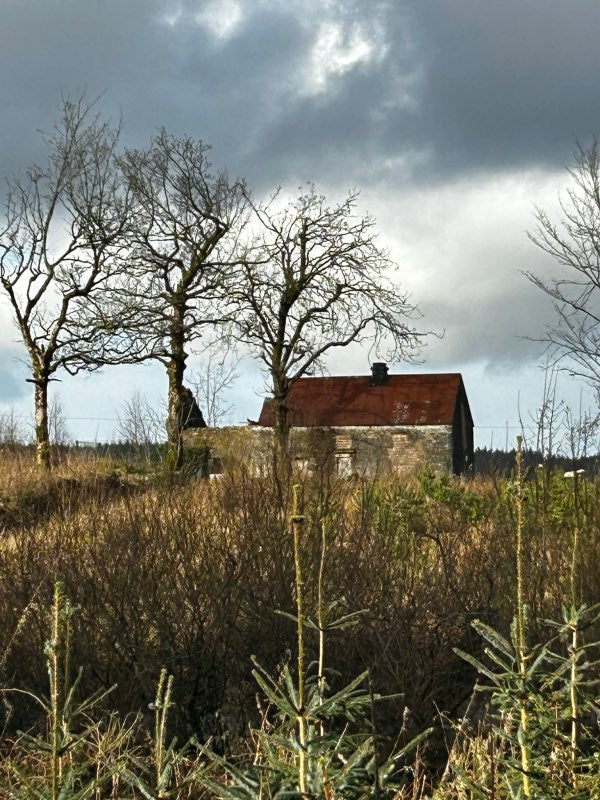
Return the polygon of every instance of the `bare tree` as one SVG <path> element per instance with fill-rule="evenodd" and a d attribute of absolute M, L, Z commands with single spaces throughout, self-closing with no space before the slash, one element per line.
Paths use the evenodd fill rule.
<path fill-rule="evenodd" d="M 544 380 L 540 404 L 536 410 L 528 412 L 529 422 L 525 422 L 522 416 L 519 397 L 518 409 L 521 432 L 525 448 L 534 450 L 541 455 L 549 471 L 551 459 L 561 450 L 564 443 L 565 427 L 568 415 L 568 409 L 564 401 L 557 397 L 559 368 L 548 360 L 543 368 Z"/>
<path fill-rule="evenodd" d="M 177 138 L 161 129 L 147 150 L 128 151 L 122 161 L 122 167 L 136 203 L 133 254 L 136 266 L 133 279 L 124 296 L 125 305 L 138 309 L 133 333 L 145 340 L 151 356 L 164 364 L 168 375 L 168 411 L 167 428 L 171 466 L 178 467 L 182 462 L 182 430 L 186 405 L 184 379 L 186 364 L 192 344 L 208 330 L 214 335 L 216 326 L 222 325 L 228 319 L 227 296 L 238 231 L 245 207 L 244 184 L 238 180 L 231 182 L 224 171 L 213 175 L 207 156 L 208 146 L 189 137 Z"/>
<path fill-rule="evenodd" d="M 14 447 L 24 444 L 27 440 L 26 427 L 22 418 L 12 407 L 7 411 L 0 414 L 0 446 L 5 446 Z"/>
<path fill-rule="evenodd" d="M 163 414 L 153 406 L 141 392 L 135 390 L 130 399 L 123 403 L 118 414 L 117 432 L 122 440 L 126 443 L 132 445 L 139 450 L 145 451 L 146 457 L 150 456 L 152 446 L 161 441 L 161 435 L 164 431 Z"/>
<path fill-rule="evenodd" d="M 528 235 L 531 241 L 559 264 L 562 272 L 558 278 L 548 279 L 530 272 L 524 273 L 535 285 L 552 298 L 556 313 L 556 321 L 548 327 L 542 339 L 548 347 L 551 356 L 556 362 L 561 361 L 570 374 L 582 377 L 596 385 L 600 384 L 600 152 L 598 140 L 594 140 L 590 147 L 577 146 L 573 166 L 568 170 L 572 184 L 560 201 L 562 214 L 558 223 L 553 221 L 545 211 L 536 208 L 537 228 Z"/>
<path fill-rule="evenodd" d="M 583 409 L 583 393 L 580 392 L 579 408 L 576 414 L 570 407 L 566 413 L 566 453 L 571 457 L 574 467 L 577 460 L 585 458 L 598 452 L 598 435 L 600 431 L 600 412 L 598 402 L 598 393 L 596 393 L 596 408 L 593 410 L 589 408 Z"/>
<path fill-rule="evenodd" d="M 68 428 L 67 421 L 65 416 L 64 409 L 59 397 L 55 396 L 49 403 L 48 414 L 49 440 L 52 445 L 63 446 L 68 445 L 71 439 Z"/>
<path fill-rule="evenodd" d="M 233 406 L 225 403 L 223 396 L 226 390 L 230 388 L 237 376 L 236 365 L 225 355 L 218 354 L 209 351 L 208 356 L 204 361 L 201 370 L 195 370 L 190 376 L 189 382 L 193 390 L 195 398 L 199 406 L 204 409 L 204 416 L 208 427 L 216 427 L 231 413 Z"/>
<path fill-rule="evenodd" d="M 119 131 L 93 114 L 92 104 L 66 99 L 63 103 L 61 120 L 45 140 L 50 152 L 45 166 L 31 166 L 24 179 L 9 180 L 4 218 L 0 225 L 0 283 L 10 302 L 15 322 L 28 354 L 35 393 L 35 428 L 38 464 L 50 468 L 48 413 L 48 385 L 60 369 L 74 375 L 81 370 L 94 370 L 106 363 L 118 363 L 128 345 L 108 316 L 107 289 L 118 268 L 119 255 L 128 218 L 128 200 L 121 187 L 114 160 Z"/>
<path fill-rule="evenodd" d="M 580 394 L 578 411 L 574 410 L 566 404 L 565 400 L 558 397 L 558 381 L 560 370 L 558 365 L 548 360 L 543 368 L 544 378 L 541 402 L 536 410 L 528 412 L 528 421 L 523 418 L 519 404 L 519 420 L 525 448 L 540 453 L 548 475 L 552 468 L 552 459 L 556 456 L 565 456 L 570 458 L 574 465 L 579 459 L 587 457 L 597 450 L 600 427 L 600 412 L 598 408 L 598 393 L 596 393 L 596 410 L 584 409 L 582 390 Z"/>
<path fill-rule="evenodd" d="M 248 344 L 261 360 L 271 381 L 275 429 L 279 443 L 287 454 L 289 428 L 287 399 L 291 387 L 299 378 L 323 366 L 324 356 L 333 349 L 366 342 L 372 350 L 392 361 L 409 358 L 415 351 L 420 336 L 409 322 L 417 312 L 388 276 L 395 267 L 384 250 L 377 246 L 374 221 L 370 216 L 356 216 L 357 193 L 352 193 L 341 203 L 329 207 L 325 199 L 310 188 L 279 210 L 273 210 L 273 203 L 265 208 L 253 207 L 260 230 L 244 261 L 239 282 L 233 290 L 233 299 L 237 306 L 236 333 L 239 340 Z"/>

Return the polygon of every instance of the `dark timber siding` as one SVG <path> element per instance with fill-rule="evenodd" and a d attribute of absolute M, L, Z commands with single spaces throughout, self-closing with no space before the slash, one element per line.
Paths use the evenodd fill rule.
<path fill-rule="evenodd" d="M 460 387 L 458 391 L 453 423 L 453 472 L 458 475 L 472 472 L 474 460 L 473 423 L 468 404 L 465 391 L 461 381 Z"/>

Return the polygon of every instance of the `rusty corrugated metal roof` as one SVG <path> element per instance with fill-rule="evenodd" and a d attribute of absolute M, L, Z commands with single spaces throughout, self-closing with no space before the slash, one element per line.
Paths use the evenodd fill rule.
<path fill-rule="evenodd" d="M 460 373 L 438 374 L 389 375 L 383 384 L 373 386 L 371 376 L 348 376 L 300 378 L 292 387 L 288 396 L 289 420 L 291 425 L 297 427 L 419 425 L 452 425 L 459 392 L 465 392 Z M 272 400 L 266 399 L 257 424 L 263 426 L 273 426 Z"/>

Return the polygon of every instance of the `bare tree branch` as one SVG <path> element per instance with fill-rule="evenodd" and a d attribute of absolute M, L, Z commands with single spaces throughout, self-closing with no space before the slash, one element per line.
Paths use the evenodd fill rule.
<path fill-rule="evenodd" d="M 184 376 L 191 345 L 209 331 L 213 340 L 216 334 L 225 336 L 224 328 L 230 316 L 230 306 L 227 299 L 239 233 L 244 221 L 246 194 L 243 181 L 230 181 L 226 172 L 212 173 L 207 156 L 208 146 L 189 137 L 170 136 L 163 128 L 156 136 L 147 150 L 129 150 L 121 160 L 121 166 L 135 201 L 131 259 L 133 266 L 129 284 L 122 289 L 123 307 L 129 310 L 128 334 L 144 342 L 144 349 L 166 366 L 169 383 L 167 433 L 171 450 L 171 464 L 177 468 L 182 462 L 182 438 L 184 399 Z"/>
<path fill-rule="evenodd" d="M 0 226 L 0 284 L 11 304 L 15 322 L 28 353 L 35 390 L 37 456 L 40 464 L 49 469 L 48 385 L 54 373 L 61 369 L 73 374 L 97 369 L 107 363 L 119 363 L 130 350 L 110 315 L 109 291 L 122 268 L 121 260 L 129 218 L 130 202 L 115 166 L 115 154 L 120 131 L 94 114 L 94 105 L 81 97 L 77 100 L 63 99 L 62 118 L 47 138 L 48 158 L 46 165 L 30 167 L 24 178 L 8 181 L 4 216 Z"/>
<path fill-rule="evenodd" d="M 562 267 L 560 278 L 547 278 L 526 271 L 526 277 L 553 300 L 557 318 L 546 330 L 540 340 L 547 345 L 550 359 L 572 374 L 583 378 L 598 386 L 600 382 L 600 150 L 598 142 L 595 138 L 590 147 L 577 146 L 573 166 L 569 169 L 572 185 L 561 199 L 561 220 L 554 223 L 545 211 L 536 208 L 537 228 L 529 234 L 530 240 Z"/>
<path fill-rule="evenodd" d="M 288 428 L 286 403 L 290 388 L 299 378 L 323 366 L 323 358 L 331 349 L 345 347 L 353 342 L 367 343 L 371 351 L 383 355 L 390 361 L 410 358 L 416 351 L 421 336 L 410 323 L 418 312 L 389 276 L 397 267 L 377 244 L 374 219 L 356 215 L 357 193 L 352 193 L 341 203 L 331 206 L 310 187 L 278 211 L 275 207 L 278 197 L 265 207 L 253 206 L 254 215 L 259 224 L 259 233 L 247 248 L 238 283 L 230 291 L 236 309 L 235 336 L 250 346 L 262 361 L 271 381 L 277 432 L 281 444 L 287 449 Z"/>

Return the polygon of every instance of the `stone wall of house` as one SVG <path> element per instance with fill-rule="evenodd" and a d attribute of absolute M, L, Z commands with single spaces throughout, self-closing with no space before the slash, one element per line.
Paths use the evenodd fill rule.
<path fill-rule="evenodd" d="M 452 426 L 406 426 L 380 429 L 375 436 L 369 430 L 358 434 L 357 456 L 364 447 L 365 455 L 373 450 L 368 448 L 369 441 L 377 440 L 378 458 L 383 452 L 382 467 L 396 474 L 410 472 L 426 464 L 443 471 L 452 471 Z M 366 457 L 362 460 L 368 464 Z"/>
<path fill-rule="evenodd" d="M 393 473 L 399 474 L 411 472 L 426 464 L 443 471 L 452 471 L 452 426 L 433 426 L 348 427 L 340 428 L 294 428 L 291 432 L 291 449 L 297 468 L 301 470 L 331 472 L 344 476 L 355 474 L 371 477 Z M 187 445 L 210 447 L 213 456 L 212 470 L 218 472 L 222 464 L 243 460 L 257 474 L 264 472 L 272 462 L 272 429 L 255 426 L 242 426 L 217 429 L 202 429 L 184 432 Z"/>
<path fill-rule="evenodd" d="M 333 459 L 332 467 L 339 473 L 371 476 L 395 473 L 409 473 L 427 464 L 444 471 L 452 471 L 452 426 L 395 426 L 385 427 L 350 427 L 334 429 L 297 429 L 293 431 L 293 449 L 299 456 L 304 452 L 308 455 L 315 450 L 314 439 L 323 462 L 327 454 Z"/>

